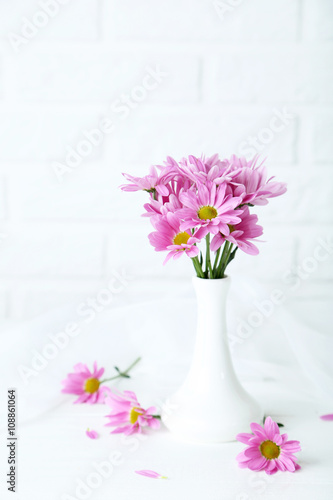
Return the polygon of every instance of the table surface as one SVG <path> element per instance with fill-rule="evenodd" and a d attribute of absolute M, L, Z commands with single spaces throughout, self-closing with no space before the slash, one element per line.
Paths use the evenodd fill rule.
<path fill-rule="evenodd" d="M 6 490 L 3 479 L 8 471 L 5 428 L 6 414 L 6 390 L 12 386 L 17 389 L 18 421 L 17 433 L 18 477 L 17 500 L 43 500 L 91 498 L 97 500 L 139 498 L 180 500 L 184 498 L 214 500 L 295 499 L 333 499 L 333 422 L 324 422 L 318 417 L 325 413 L 333 413 L 332 384 L 332 369 L 328 354 L 332 352 L 331 334 L 325 328 L 327 318 L 321 317 L 322 325 L 315 328 L 306 321 L 306 311 L 302 312 L 303 322 L 282 307 L 247 338 L 236 343 L 232 352 L 236 370 L 245 388 L 260 401 L 266 414 L 283 423 L 290 439 L 300 440 L 302 448 L 298 458 L 302 469 L 296 473 L 279 473 L 273 476 L 238 468 L 235 457 L 245 446 L 237 442 L 223 444 L 201 445 L 179 441 L 164 428 L 139 436 L 110 435 L 110 429 L 104 426 L 108 408 L 104 405 L 73 405 L 73 397 L 60 394 L 61 381 L 78 361 L 91 365 L 95 358 L 106 370 L 106 375 L 113 376 L 115 364 L 124 369 L 139 355 L 143 357 L 132 373 L 132 379 L 114 382 L 116 388 L 134 390 L 142 404 L 161 406 L 166 397 L 174 391 L 182 381 L 190 363 L 195 334 L 195 301 L 192 293 L 188 290 L 176 292 L 172 296 L 138 297 L 130 303 L 121 300 L 98 314 L 89 324 L 70 307 L 61 309 L 24 323 L 5 327 L 2 332 L 1 377 L 1 427 L 0 498 L 14 498 Z M 52 341 L 51 335 L 62 331 L 73 321 L 79 325 L 78 334 L 51 359 L 40 361 L 37 369 L 24 380 L 18 371 L 32 367 L 33 357 L 44 352 L 45 346 Z M 246 301 L 233 289 L 229 304 L 229 331 L 237 332 L 234 320 L 247 314 Z M 152 469 L 169 478 L 156 480 L 137 475 L 135 470 Z M 84 434 L 88 427 L 99 432 L 99 439 L 91 440 Z"/>

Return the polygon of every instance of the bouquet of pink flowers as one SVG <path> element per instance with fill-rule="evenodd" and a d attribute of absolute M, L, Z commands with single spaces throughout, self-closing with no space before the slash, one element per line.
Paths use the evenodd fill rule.
<path fill-rule="evenodd" d="M 149 234 L 149 239 L 156 251 L 168 251 L 164 264 L 171 258 L 176 259 L 185 254 L 191 258 L 198 277 L 208 279 L 224 278 L 226 268 L 233 259 L 238 248 L 252 256 L 260 253 L 252 241 L 263 234 L 263 229 L 259 224 L 257 215 L 250 213 L 250 208 L 256 205 L 264 205 L 268 203 L 268 198 L 279 196 L 286 192 L 286 184 L 267 179 L 266 168 L 263 163 L 258 164 L 258 156 L 249 161 L 234 155 L 229 159 L 221 160 L 217 154 L 208 158 L 191 156 L 178 162 L 169 156 L 163 166 L 152 166 L 148 175 L 141 178 L 123 174 L 130 183 L 120 186 L 123 191 L 134 191 L 143 190 L 149 193 L 150 199 L 144 206 L 146 212 L 142 215 L 149 217 L 155 231 Z M 204 238 L 206 251 L 205 258 L 199 245 Z M 212 260 L 211 251 L 216 255 Z"/>

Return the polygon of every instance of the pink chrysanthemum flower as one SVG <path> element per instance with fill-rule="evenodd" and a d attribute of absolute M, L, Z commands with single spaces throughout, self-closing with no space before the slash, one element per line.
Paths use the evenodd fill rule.
<path fill-rule="evenodd" d="M 299 441 L 288 441 L 287 433 L 280 435 L 280 431 L 277 423 L 272 420 L 271 417 L 267 417 L 265 421 L 264 427 L 256 423 L 252 423 L 250 427 L 253 433 L 241 433 L 236 436 L 237 440 L 249 446 L 237 456 L 240 468 L 248 468 L 253 471 L 259 471 L 264 470 L 268 475 L 275 474 L 278 470 L 283 471 L 295 472 L 301 467 L 296 463 L 297 459 L 293 454 L 301 450 Z"/>
<path fill-rule="evenodd" d="M 119 186 L 124 191 L 136 191 L 143 190 L 152 193 L 156 192 L 163 196 L 168 196 L 169 192 L 167 187 L 164 185 L 164 181 L 160 178 L 155 167 L 151 165 L 149 175 L 142 177 L 143 178 L 133 176 L 125 173 L 121 174 L 131 183 Z"/>
<path fill-rule="evenodd" d="M 164 172 L 168 172 L 167 176 L 171 171 L 174 175 L 177 173 L 186 179 L 190 179 L 194 184 L 206 184 L 206 182 L 213 182 L 216 184 L 220 184 L 225 181 L 229 181 L 238 174 L 236 170 L 229 164 L 228 160 L 220 160 L 219 156 L 216 154 L 207 158 L 203 155 L 199 158 L 191 155 L 186 158 L 184 158 L 178 163 L 172 158 L 168 157 L 167 160 Z"/>
<path fill-rule="evenodd" d="M 117 427 L 110 433 L 123 433 L 126 435 L 142 432 L 142 428 L 147 426 L 154 429 L 158 429 L 160 426 L 159 418 L 156 414 L 156 408 L 152 406 L 147 409 L 143 409 L 138 401 L 135 393 L 131 391 L 124 391 L 123 394 L 110 391 L 109 395 L 105 401 L 112 409 L 112 412 L 106 416 L 110 421 L 105 425 L 108 426 Z"/>
<path fill-rule="evenodd" d="M 183 231 L 180 229 L 181 219 L 175 214 L 169 211 L 165 216 L 153 217 L 151 221 L 156 231 L 148 235 L 150 242 L 155 249 L 155 251 L 163 251 L 170 250 L 166 258 L 164 264 L 172 257 L 176 259 L 182 256 L 184 253 L 191 258 L 195 257 L 199 254 L 199 249 L 196 245 L 200 240 L 187 231 Z"/>
<path fill-rule="evenodd" d="M 241 223 L 233 225 L 228 225 L 229 232 L 226 234 L 219 233 L 213 237 L 210 247 L 212 251 L 217 251 L 223 244 L 226 240 L 233 244 L 234 244 L 246 253 L 252 255 L 257 255 L 259 252 L 258 248 L 249 240 L 251 240 L 263 234 L 263 227 L 257 224 L 258 218 L 256 214 L 250 214 L 248 207 L 245 207 L 239 217 L 241 217 Z"/>
<path fill-rule="evenodd" d="M 150 217 L 158 215 L 165 215 L 169 212 L 175 212 L 183 207 L 183 206 L 175 194 L 171 193 L 168 198 L 168 200 L 163 203 L 157 200 L 151 200 L 150 203 L 145 204 L 144 207 L 146 211 L 142 216 L 146 217 Z"/>
<path fill-rule="evenodd" d="M 243 212 L 234 209 L 242 203 L 242 197 L 234 197 L 231 195 L 226 195 L 226 183 L 216 186 L 213 182 L 208 185 L 199 184 L 197 192 L 189 191 L 180 194 L 180 200 L 186 208 L 179 210 L 179 214 L 185 220 L 181 224 L 181 230 L 184 231 L 197 227 L 201 228 L 196 231 L 196 237 L 200 239 L 206 236 L 209 232 L 215 235 L 220 231 L 224 234 L 228 233 L 228 224 L 236 224 L 242 222 L 238 215 Z"/>
<path fill-rule="evenodd" d="M 233 184 L 235 189 L 241 185 L 245 187 L 245 193 L 243 197 L 243 203 L 249 203 L 253 205 L 266 205 L 268 202 L 268 198 L 272 198 L 284 194 L 287 190 L 286 184 L 281 182 L 272 181 L 273 177 L 267 179 L 267 170 L 263 163 L 257 166 L 258 156 L 255 156 L 252 160 L 248 161 L 244 158 L 238 158 L 237 156 L 233 155 L 229 161 L 231 166 L 239 173 L 232 179 L 231 184 Z"/>
<path fill-rule="evenodd" d="M 74 373 L 69 373 L 66 379 L 62 381 L 64 387 L 61 392 L 67 394 L 72 394 L 79 395 L 78 399 L 74 401 L 75 404 L 80 403 L 87 403 L 91 404 L 98 403 L 104 403 L 105 394 L 111 390 L 106 386 L 101 385 L 100 377 L 104 374 L 104 368 L 97 369 L 97 363 L 94 362 L 92 373 L 85 364 L 79 363 L 74 366 Z"/>
<path fill-rule="evenodd" d="M 168 196 L 163 196 L 158 194 L 156 200 L 150 200 L 150 203 L 145 204 L 144 207 L 147 211 L 142 216 L 149 217 L 156 215 L 165 215 L 169 212 L 175 212 L 183 207 L 183 205 L 180 201 L 179 197 L 181 192 L 186 191 L 191 188 L 192 184 L 190 180 L 182 177 L 178 175 L 175 175 L 175 178 L 171 178 L 166 186 L 168 189 Z M 163 179 L 167 179 L 168 175 L 167 171 L 164 177 L 163 175 Z"/>

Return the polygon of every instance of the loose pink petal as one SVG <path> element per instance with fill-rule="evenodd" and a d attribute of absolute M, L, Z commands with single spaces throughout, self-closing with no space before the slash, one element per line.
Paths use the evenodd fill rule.
<path fill-rule="evenodd" d="M 99 435 L 96 431 L 87 429 L 86 434 L 90 439 L 96 439 L 100 436 Z"/>
<path fill-rule="evenodd" d="M 326 414 L 321 416 L 320 415 L 320 419 L 324 420 L 325 421 L 333 421 L 333 414 Z"/>
<path fill-rule="evenodd" d="M 135 471 L 135 473 L 151 478 L 157 479 L 161 478 L 162 479 L 167 479 L 166 476 L 163 476 L 158 473 L 154 471 L 148 470 L 141 470 L 139 471 Z"/>

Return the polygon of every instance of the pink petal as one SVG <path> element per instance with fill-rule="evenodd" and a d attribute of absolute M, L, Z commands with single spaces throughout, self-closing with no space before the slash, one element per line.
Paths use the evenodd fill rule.
<path fill-rule="evenodd" d="M 286 441 L 288 442 L 284 443 L 282 449 L 291 453 L 295 453 L 296 452 L 301 451 L 301 449 L 299 441 Z"/>
<path fill-rule="evenodd" d="M 82 372 L 86 374 L 90 374 L 91 373 L 87 366 L 88 365 L 86 365 L 82 363 L 77 363 L 74 367 L 75 372 Z"/>
<path fill-rule="evenodd" d="M 289 434 L 285 433 L 281 435 L 283 442 L 284 443 L 288 441 L 288 435 Z"/>
<path fill-rule="evenodd" d="M 259 446 L 263 441 L 263 439 L 256 436 L 255 436 L 251 438 L 248 444 L 250 446 Z"/>
<path fill-rule="evenodd" d="M 90 439 L 96 439 L 100 436 L 99 435 L 96 431 L 87 429 L 86 434 Z"/>
<path fill-rule="evenodd" d="M 146 414 L 151 415 L 157 414 L 157 408 L 154 406 L 149 407 L 146 411 Z"/>
<path fill-rule="evenodd" d="M 265 467 L 266 463 L 267 465 L 267 460 L 266 458 L 261 456 L 261 457 L 253 459 L 248 463 L 248 467 L 249 469 L 254 471 L 258 471 Z"/>
<path fill-rule="evenodd" d="M 122 392 L 127 396 L 125 397 L 127 397 L 135 403 L 139 403 L 138 402 L 136 394 L 132 391 L 131 391 L 126 390 Z"/>
<path fill-rule="evenodd" d="M 105 424 L 105 426 L 109 426 L 114 427 L 119 425 L 122 424 L 126 423 L 129 420 L 125 419 L 127 420 L 120 419 L 116 419 L 114 420 L 113 420 Z"/>
<path fill-rule="evenodd" d="M 148 421 L 146 417 L 141 415 L 142 416 L 138 416 L 137 423 L 141 426 L 146 426 L 148 425 Z"/>
<path fill-rule="evenodd" d="M 281 446 L 282 442 L 283 444 L 283 439 L 281 435 L 279 434 L 275 434 L 273 437 L 272 441 L 278 446 Z"/>
<path fill-rule="evenodd" d="M 320 419 L 324 420 L 325 421 L 333 421 L 333 414 L 326 414 L 321 416 L 320 415 Z"/>
<path fill-rule="evenodd" d="M 250 463 L 250 460 L 246 462 L 239 462 L 238 464 L 239 468 L 248 468 L 248 464 Z"/>
<path fill-rule="evenodd" d="M 149 427 L 156 430 L 160 428 L 160 420 L 158 419 L 152 418 L 147 421 Z"/>
<path fill-rule="evenodd" d="M 264 430 L 261 425 L 260 425 L 256 423 L 251 423 L 250 426 L 251 429 L 254 434 L 263 440 L 263 441 L 267 439 L 267 437 Z"/>
<path fill-rule="evenodd" d="M 236 436 L 236 438 L 237 440 L 245 444 L 249 444 L 250 439 L 252 439 L 254 437 L 253 434 L 247 433 L 241 433 Z"/>
<path fill-rule="evenodd" d="M 273 440 L 275 434 L 280 434 L 279 429 L 276 423 L 272 420 L 270 416 L 268 416 L 265 420 L 264 428 L 267 436 L 269 437 L 267 438 Z"/>
<path fill-rule="evenodd" d="M 138 422 L 136 424 L 132 425 L 129 426 L 124 433 L 124 434 L 128 436 L 134 434 L 134 433 L 138 433 L 140 434 L 142 433 L 142 429 Z"/>
<path fill-rule="evenodd" d="M 242 452 L 237 455 L 236 460 L 239 462 L 249 462 L 250 460 L 245 454 L 243 450 Z"/>
<path fill-rule="evenodd" d="M 285 471 L 287 470 L 284 464 L 278 459 L 275 460 L 275 461 L 277 468 L 281 471 Z"/>
<path fill-rule="evenodd" d="M 279 457 L 278 461 L 282 463 L 288 471 L 293 472 L 295 471 L 295 465 L 293 461 L 287 456 L 282 453 L 281 453 Z"/>
<path fill-rule="evenodd" d="M 134 472 L 140 475 L 144 475 L 143 476 L 156 479 L 161 478 L 166 479 L 166 477 L 161 475 L 158 473 L 154 471 L 148 470 L 139 470 L 141 471 L 136 471 Z"/>
<path fill-rule="evenodd" d="M 99 397 L 99 393 L 97 392 L 93 393 L 92 393 L 90 397 L 87 401 L 89 404 L 96 404 L 98 400 Z"/>
<path fill-rule="evenodd" d="M 111 434 L 124 433 L 126 434 L 129 430 L 131 430 L 133 426 L 131 425 L 124 426 L 118 427 L 111 432 Z"/>
<path fill-rule="evenodd" d="M 129 418 L 129 412 L 127 411 L 125 412 L 123 412 L 111 414 L 106 416 L 106 418 L 109 418 L 110 420 L 109 424 L 111 425 L 113 424 L 117 425 L 118 421 L 121 422 L 125 423 L 128 422 Z"/>
<path fill-rule="evenodd" d="M 276 469 L 276 464 L 274 459 L 270 460 L 269 460 L 267 465 L 265 469 L 267 473 L 268 470 L 269 471 L 274 471 L 272 470 Z"/>
<path fill-rule="evenodd" d="M 271 475 L 275 474 L 276 472 L 277 474 L 278 468 L 276 467 L 273 469 L 269 470 L 266 468 L 265 470 L 266 474 Z"/>
<path fill-rule="evenodd" d="M 80 395 L 84 394 L 84 390 L 82 388 L 78 387 L 69 387 L 67 386 L 61 390 L 62 393 L 67 394 L 71 394 Z"/>
<path fill-rule="evenodd" d="M 167 187 L 163 185 L 156 185 L 156 191 L 160 194 L 164 196 L 168 196 L 169 194 L 169 192 Z"/>
<path fill-rule="evenodd" d="M 77 400 L 74 401 L 74 404 L 86 403 L 90 397 L 90 394 L 88 393 L 84 393 L 84 394 L 80 396 Z"/>
<path fill-rule="evenodd" d="M 251 459 L 254 458 L 259 458 L 262 456 L 258 447 L 250 447 L 246 449 L 245 448 L 244 454 L 246 457 Z"/>

